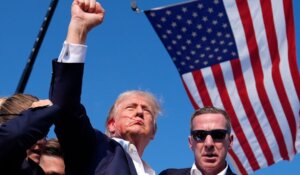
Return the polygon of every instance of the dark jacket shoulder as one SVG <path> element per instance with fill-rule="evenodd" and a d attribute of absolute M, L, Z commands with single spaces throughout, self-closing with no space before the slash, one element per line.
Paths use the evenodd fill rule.
<path fill-rule="evenodd" d="M 191 168 L 184 168 L 180 169 L 170 168 L 171 169 L 166 169 L 159 173 L 159 175 L 190 175 L 190 172 Z"/>
<path fill-rule="evenodd" d="M 179 169 L 171 168 L 169 169 L 163 170 L 163 171 L 158 174 L 160 175 L 190 175 L 191 168 L 185 168 Z M 226 174 L 227 175 L 235 175 L 237 174 L 233 173 L 229 166 L 228 167 Z"/>

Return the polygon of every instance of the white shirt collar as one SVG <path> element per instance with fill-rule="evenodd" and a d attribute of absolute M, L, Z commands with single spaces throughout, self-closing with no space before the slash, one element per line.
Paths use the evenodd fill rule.
<path fill-rule="evenodd" d="M 196 167 L 195 163 L 194 163 L 191 169 L 191 170 L 190 174 L 193 175 L 202 175 L 201 171 Z M 225 168 L 219 173 L 216 175 L 226 175 L 226 174 L 228 167 L 228 163 Z"/>
<path fill-rule="evenodd" d="M 135 146 L 128 141 L 118 138 L 113 137 L 112 139 L 113 139 L 119 143 L 123 148 L 130 156 L 132 159 L 138 175 L 156 175 L 156 173 L 146 162 L 141 159 Z"/>

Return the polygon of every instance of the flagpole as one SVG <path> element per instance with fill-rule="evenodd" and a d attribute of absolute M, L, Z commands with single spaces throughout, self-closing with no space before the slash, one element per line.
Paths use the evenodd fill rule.
<path fill-rule="evenodd" d="M 36 39 L 34 45 L 32 49 L 26 65 L 23 71 L 23 73 L 19 82 L 16 90 L 15 93 L 23 93 L 26 86 L 29 78 L 35 61 L 41 45 L 43 41 L 45 35 L 51 20 L 57 5 L 58 1 L 59 0 L 52 0 L 49 6 L 43 22 L 41 26 L 40 30 Z"/>

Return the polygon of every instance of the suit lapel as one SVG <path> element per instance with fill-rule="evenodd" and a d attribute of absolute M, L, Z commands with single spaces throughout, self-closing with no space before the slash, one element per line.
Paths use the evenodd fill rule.
<path fill-rule="evenodd" d="M 132 160 L 132 159 L 128 153 L 122 148 L 124 150 L 128 164 L 130 171 L 131 174 L 133 175 L 137 175 L 136 169 Z"/>

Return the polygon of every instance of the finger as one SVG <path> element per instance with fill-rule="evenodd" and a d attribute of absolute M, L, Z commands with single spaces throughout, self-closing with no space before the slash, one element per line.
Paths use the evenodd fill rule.
<path fill-rule="evenodd" d="M 104 9 L 99 2 L 96 2 L 95 9 L 95 13 L 105 13 L 105 10 Z"/>
<path fill-rule="evenodd" d="M 4 103 L 5 102 L 7 98 L 0 98 L 0 105 Z"/>
<path fill-rule="evenodd" d="M 74 4 L 79 5 L 80 4 L 80 0 L 74 0 L 73 2 L 73 6 Z"/>
<path fill-rule="evenodd" d="M 90 13 L 94 13 L 96 8 L 96 0 L 91 0 L 89 6 L 88 12 Z"/>
<path fill-rule="evenodd" d="M 40 100 L 36 102 L 33 102 L 31 106 L 31 108 L 41 107 L 46 106 L 51 106 L 52 104 L 52 102 L 51 101 L 47 99 L 48 100 Z"/>
<path fill-rule="evenodd" d="M 83 8 L 85 12 L 88 12 L 90 7 L 90 2 L 93 0 L 84 0 L 84 6 L 83 7 L 85 8 Z"/>
<path fill-rule="evenodd" d="M 80 10 L 87 11 L 85 10 L 86 8 L 86 2 L 87 4 L 89 0 L 74 0 L 74 4 L 76 4 L 82 9 Z"/>

